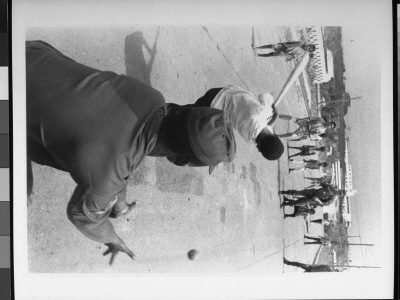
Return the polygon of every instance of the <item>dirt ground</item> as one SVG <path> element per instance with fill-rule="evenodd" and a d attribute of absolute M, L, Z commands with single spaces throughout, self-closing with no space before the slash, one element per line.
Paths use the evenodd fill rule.
<path fill-rule="evenodd" d="M 143 273 L 182 272 L 262 272 L 266 273 L 303 272 L 283 265 L 283 255 L 292 260 L 311 262 L 317 247 L 303 245 L 303 236 L 306 230 L 304 220 L 300 218 L 283 219 L 283 212 L 280 206 L 279 189 L 301 188 L 306 184 L 301 173 L 289 175 L 287 153 L 278 161 L 271 162 L 264 159 L 255 146 L 246 144 L 236 134 L 237 156 L 233 163 L 219 165 L 211 176 L 206 168 L 176 167 L 163 158 L 147 158 L 132 176 L 127 193 L 128 201 L 136 201 L 137 205 L 130 215 L 114 222 L 117 232 L 138 257 L 132 262 L 128 256 L 120 254 L 111 268 L 102 254 L 106 247 L 83 236 L 66 217 L 66 208 L 75 185 L 69 174 L 44 166 L 33 164 L 34 184 L 33 204 L 28 207 L 28 236 L 29 268 L 31 272 L 139 272 Z M 255 93 L 269 90 L 277 97 L 293 67 L 282 58 L 256 58 L 250 45 L 253 37 L 256 45 L 285 41 L 292 30 L 282 27 L 256 28 L 242 27 L 133 27 L 129 28 L 88 28 L 32 29 L 27 32 L 27 40 L 41 39 L 51 44 L 65 54 L 82 63 L 103 70 L 109 70 L 135 77 L 158 89 L 168 101 L 180 104 L 192 103 L 210 88 L 236 84 Z M 279 112 L 302 117 L 306 115 L 306 108 L 299 92 L 293 86 L 279 107 Z M 280 119 L 275 128 L 275 132 L 284 132 L 295 127 Z M 322 234 L 322 226 L 313 223 L 308 230 L 310 235 Z M 187 252 L 192 249 L 199 250 L 199 259 L 192 261 L 187 258 Z M 322 217 L 318 210 L 314 218 Z"/>

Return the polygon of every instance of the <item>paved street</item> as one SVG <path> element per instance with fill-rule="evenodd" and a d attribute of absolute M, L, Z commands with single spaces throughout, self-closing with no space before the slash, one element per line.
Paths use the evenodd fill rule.
<path fill-rule="evenodd" d="M 108 266 L 108 260 L 101 255 L 106 247 L 83 236 L 66 217 L 66 206 L 76 185 L 68 174 L 51 168 L 34 164 L 34 190 L 33 203 L 28 209 L 28 243 L 30 272 L 144 272 L 148 273 L 169 272 L 260 272 L 268 273 L 303 272 L 283 265 L 283 238 L 286 246 L 285 253 L 288 259 L 311 262 L 317 247 L 302 245 L 305 224 L 302 218 L 284 219 L 278 193 L 279 189 L 304 188 L 303 173 L 288 175 L 288 163 L 286 152 L 279 161 L 271 162 L 264 159 L 255 146 L 246 144 L 236 134 L 237 156 L 233 163 L 219 165 L 211 176 L 206 168 L 176 167 L 164 158 L 146 158 L 133 175 L 128 187 L 127 200 L 138 203 L 131 214 L 114 222 L 117 232 L 138 257 L 132 262 L 128 256 L 119 254 L 112 268 Z M 42 39 L 77 61 L 90 66 L 136 77 L 160 91 L 168 102 L 183 104 L 193 103 L 210 88 L 236 84 L 255 93 L 270 90 L 276 98 L 293 68 L 282 58 L 258 58 L 254 56 L 251 44 L 253 32 L 251 27 L 200 27 L 160 27 L 104 28 L 32 29 L 27 32 L 27 40 Z M 254 28 L 255 45 L 284 41 L 291 32 L 289 28 L 273 27 L 269 28 Z M 293 86 L 279 107 L 279 113 L 306 116 L 306 109 L 298 91 Z M 280 119 L 275 128 L 275 132 L 284 132 L 295 127 Z M 186 253 L 191 249 L 198 249 L 199 257 L 194 261 L 187 260 Z M 322 226 L 313 223 L 310 228 L 310 235 L 322 234 Z M 317 209 L 316 219 L 322 217 Z"/>

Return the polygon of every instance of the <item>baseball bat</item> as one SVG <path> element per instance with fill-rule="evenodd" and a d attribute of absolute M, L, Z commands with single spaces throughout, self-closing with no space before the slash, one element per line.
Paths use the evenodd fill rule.
<path fill-rule="evenodd" d="M 293 85 L 300 74 L 304 69 L 309 61 L 309 54 L 310 53 L 306 52 L 290 75 L 285 84 L 282 90 L 279 95 L 273 103 L 272 105 L 274 109 L 276 109 L 278 105 L 279 105 L 283 98 L 290 88 Z"/>

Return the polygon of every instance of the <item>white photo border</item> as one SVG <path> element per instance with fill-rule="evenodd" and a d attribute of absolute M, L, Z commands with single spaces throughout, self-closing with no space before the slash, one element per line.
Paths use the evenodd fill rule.
<path fill-rule="evenodd" d="M 17 0 L 12 2 L 13 104 L 13 140 L 14 200 L 13 231 L 15 299 L 146 299 L 150 298 L 165 299 L 209 299 L 324 298 L 391 298 L 393 289 L 394 236 L 393 207 L 393 101 L 392 4 L 388 1 L 377 0 L 371 1 L 316 0 L 290 1 L 137 1 L 122 0 L 112 1 L 75 0 L 71 1 L 49 0 Z M 281 25 L 370 26 L 373 19 L 373 26 L 381 32 L 380 39 L 370 43 L 381 43 L 380 51 L 382 78 L 381 87 L 382 91 L 381 118 L 382 155 L 381 159 L 382 181 L 382 255 L 382 267 L 376 272 L 355 277 L 350 274 L 295 274 L 255 276 L 231 275 L 196 275 L 90 274 L 33 274 L 28 272 L 27 249 L 27 227 L 26 182 L 20 178 L 26 178 L 26 158 L 25 65 L 25 28 L 38 26 L 123 26 L 160 24 L 165 25 L 255 25 L 259 24 L 275 26 Z M 306 286 L 312 289 L 312 295 L 304 291 Z"/>

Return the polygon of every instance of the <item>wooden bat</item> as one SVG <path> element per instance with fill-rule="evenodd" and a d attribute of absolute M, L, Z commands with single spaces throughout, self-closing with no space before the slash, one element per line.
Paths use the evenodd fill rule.
<path fill-rule="evenodd" d="M 306 52 L 290 75 L 285 84 L 281 92 L 272 105 L 273 108 L 276 109 L 282 100 L 283 98 L 290 88 L 293 85 L 300 74 L 305 68 L 307 64 L 309 61 L 309 54 L 310 53 Z"/>

